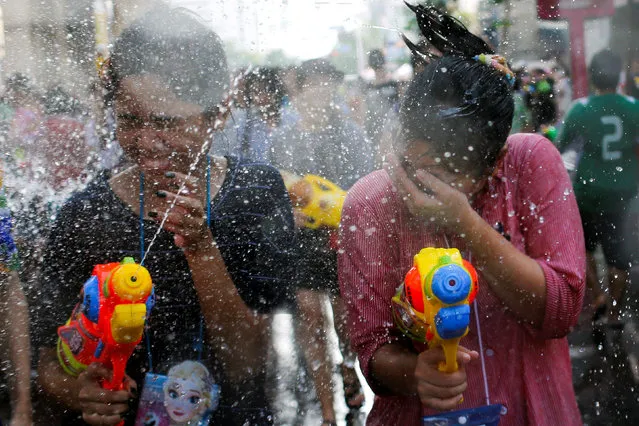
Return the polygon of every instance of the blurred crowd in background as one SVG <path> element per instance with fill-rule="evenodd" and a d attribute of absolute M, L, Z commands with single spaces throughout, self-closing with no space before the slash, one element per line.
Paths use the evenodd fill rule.
<path fill-rule="evenodd" d="M 322 164 L 323 176 L 346 190 L 353 185 L 357 177 L 380 168 L 390 143 L 388 123 L 398 112 L 403 93 L 414 75 L 425 65 L 416 57 L 398 73 L 388 66 L 384 49 L 367 51 L 368 68 L 360 75 L 345 75 L 327 58 L 318 58 L 283 67 L 254 66 L 250 63 L 232 74 L 240 77 L 234 107 L 224 132 L 216 136 L 213 153 L 251 159 L 279 166 L 301 162 L 305 152 L 290 152 L 313 140 L 329 141 L 335 149 L 324 152 L 308 152 L 309 160 Z M 5 79 L 5 91 L 0 102 L 0 151 L 2 158 L 7 200 L 14 218 L 14 234 L 23 262 L 20 272 L 22 281 L 28 284 L 36 279 L 43 247 L 59 209 L 72 192 L 83 188 L 99 171 L 119 164 L 122 153 L 112 139 L 114 120 L 102 103 L 102 90 L 98 82 L 93 89 L 93 104 L 82 103 L 59 86 L 41 87 L 26 74 L 16 73 Z M 364 392 L 355 371 L 355 358 L 341 329 L 345 326 L 336 292 L 329 288 L 319 295 L 312 292 L 298 299 L 300 314 L 306 319 L 294 326 L 300 345 L 296 345 L 299 358 L 306 359 L 305 385 L 314 389 L 323 419 L 335 419 L 334 387 L 325 383 L 332 381 L 334 366 L 326 361 L 328 352 L 324 330 L 317 330 L 315 324 L 335 324 L 342 361 L 338 372 L 343 384 L 342 394 L 351 413 L 350 421 L 355 421 L 364 402 Z M 570 72 L 560 60 L 515 62 L 510 66 L 515 74 L 515 112 L 511 132 L 539 133 L 554 142 L 561 131 L 563 119 L 573 101 Z M 634 60 L 621 77 L 618 92 L 631 96 L 639 95 L 639 61 Z M 307 237 L 310 245 L 317 244 L 317 234 Z M 304 416 L 301 402 L 294 410 L 298 416 Z M 348 164 L 349 170 L 337 167 L 337 163 Z M 302 133 L 306 141 L 293 143 Z M 293 397 L 308 394 L 293 390 Z M 333 235 L 320 236 L 329 242 Z M 327 300 L 332 301 L 332 309 L 327 309 Z M 330 155 L 341 155 L 339 160 Z"/>

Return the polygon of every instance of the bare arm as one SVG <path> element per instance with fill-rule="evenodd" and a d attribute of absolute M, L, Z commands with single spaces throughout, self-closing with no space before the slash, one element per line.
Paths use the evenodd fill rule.
<path fill-rule="evenodd" d="M 30 367 L 31 357 L 30 350 L 28 306 L 20 284 L 19 277 L 16 271 L 11 271 L 2 274 L 2 279 L 6 281 L 5 307 L 3 314 L 4 327 L 7 331 L 9 358 L 14 373 L 12 391 L 12 399 L 14 419 L 21 418 L 24 424 L 30 423 L 31 415 L 30 378 Z"/>
<path fill-rule="evenodd" d="M 81 411 L 80 403 L 78 398 L 79 388 L 76 378 L 66 374 L 61 367 L 56 355 L 56 350 L 53 348 L 41 348 L 40 350 L 37 370 L 38 376 L 38 384 L 46 394 L 50 396 L 61 404 L 73 410 Z"/>
<path fill-rule="evenodd" d="M 416 177 L 429 192 L 428 194 L 411 181 L 397 159 L 393 157 L 389 172 L 413 215 L 435 220 L 441 228 L 464 237 L 473 256 L 473 262 L 481 272 L 487 283 L 500 299 L 515 315 L 536 327 L 541 327 L 544 321 L 546 308 L 546 280 L 542 268 L 537 261 L 525 253 L 521 252 L 483 220 L 481 216 L 473 210 L 466 195 L 455 189 L 424 170 L 417 170 Z"/>
<path fill-rule="evenodd" d="M 185 254 L 190 267 L 191 273 L 200 302 L 200 306 L 206 323 L 210 341 L 222 358 L 226 369 L 226 374 L 236 383 L 252 376 L 255 371 L 262 371 L 265 361 L 266 325 L 265 316 L 256 314 L 248 308 L 240 296 L 227 270 L 219 250 L 212 242 L 212 237 L 209 230 L 207 238 L 208 243 L 200 243 L 197 250 L 185 250 Z"/>
<path fill-rule="evenodd" d="M 64 372 L 59 363 L 54 348 L 43 348 L 40 352 L 38 367 L 38 383 L 45 393 L 63 406 L 82 413 L 82 417 L 85 422 L 91 425 L 107 426 L 119 424 L 125 416 L 129 409 L 128 401 L 132 398 L 137 391 L 137 385 L 127 375 L 127 390 L 113 391 L 102 389 L 100 382 L 110 378 L 111 372 L 99 363 L 93 363 L 82 373 L 77 377 L 70 376 Z"/>
<path fill-rule="evenodd" d="M 544 318 L 546 302 L 546 285 L 543 271 L 536 261 L 518 250 L 487 223 L 469 206 L 460 216 L 460 233 L 466 235 L 466 240 L 473 257 L 473 262 L 480 270 L 487 283 L 500 299 L 514 314 L 535 326 L 541 326 Z"/>
<path fill-rule="evenodd" d="M 374 380 L 391 394 L 398 395 L 412 396 L 417 395 L 417 380 L 415 373 L 418 357 L 416 353 L 405 346 L 398 343 L 390 343 L 379 348 L 374 354 L 370 362 L 370 366 L 373 380 Z"/>

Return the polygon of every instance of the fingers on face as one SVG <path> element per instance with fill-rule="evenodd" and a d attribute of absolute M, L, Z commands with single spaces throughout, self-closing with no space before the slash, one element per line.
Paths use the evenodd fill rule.
<path fill-rule="evenodd" d="M 439 179 L 430 173 L 422 169 L 418 169 L 416 172 L 416 177 L 422 184 L 426 188 L 436 194 L 447 187 L 449 186 L 443 182 Z"/>
<path fill-rule="evenodd" d="M 421 169 L 415 170 L 415 177 L 421 184 L 417 184 L 411 178 L 408 173 L 400 163 L 396 156 L 392 155 L 389 158 L 389 165 L 387 169 L 398 190 L 405 198 L 419 199 L 423 200 L 434 197 L 440 190 L 443 183 L 438 179 L 429 173 Z"/>

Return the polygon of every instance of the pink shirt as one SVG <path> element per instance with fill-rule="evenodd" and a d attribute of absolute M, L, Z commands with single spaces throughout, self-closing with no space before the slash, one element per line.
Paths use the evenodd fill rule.
<path fill-rule="evenodd" d="M 486 222 L 503 231 L 515 247 L 537 261 L 544 271 L 547 290 L 545 318 L 539 330 L 523 323 L 503 305 L 480 275 L 478 302 L 491 403 L 502 403 L 508 410 L 500 425 L 582 425 L 572 385 L 571 365 L 566 335 L 576 322 L 582 304 L 585 282 L 585 248 L 580 218 L 569 179 L 558 152 L 550 142 L 538 135 L 518 134 L 508 138 L 508 151 L 499 163 L 493 176 L 473 205 Z M 411 218 L 385 171 L 377 171 L 360 180 L 349 192 L 343 211 L 339 260 L 339 275 L 341 290 L 348 307 L 352 341 L 364 373 L 377 395 L 367 425 L 420 425 L 421 415 L 433 414 L 422 407 L 417 397 L 402 397 L 385 394 L 371 382 L 369 363 L 373 354 L 383 345 L 404 339 L 393 326 L 390 301 L 412 264 L 414 255 L 424 246 L 446 247 L 445 236 L 435 234 L 428 224 Z M 480 360 L 467 366 L 468 384 L 460 409 L 486 405 Z M 463 346 L 479 351 L 476 323 L 472 312 L 470 332 L 462 341 Z M 449 235 L 450 246 L 459 248 L 465 258 L 469 255 L 460 239 Z"/>

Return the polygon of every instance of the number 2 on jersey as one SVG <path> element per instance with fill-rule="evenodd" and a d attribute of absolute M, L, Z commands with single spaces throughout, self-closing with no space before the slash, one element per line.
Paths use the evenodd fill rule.
<path fill-rule="evenodd" d="M 622 152 L 617 150 L 611 150 L 609 145 L 620 141 L 623 135 L 623 127 L 622 120 L 617 116 L 601 116 L 601 123 L 605 125 L 613 125 L 615 128 L 614 132 L 604 135 L 602 142 L 602 157 L 604 161 L 612 161 L 621 159 L 622 155 Z"/>

